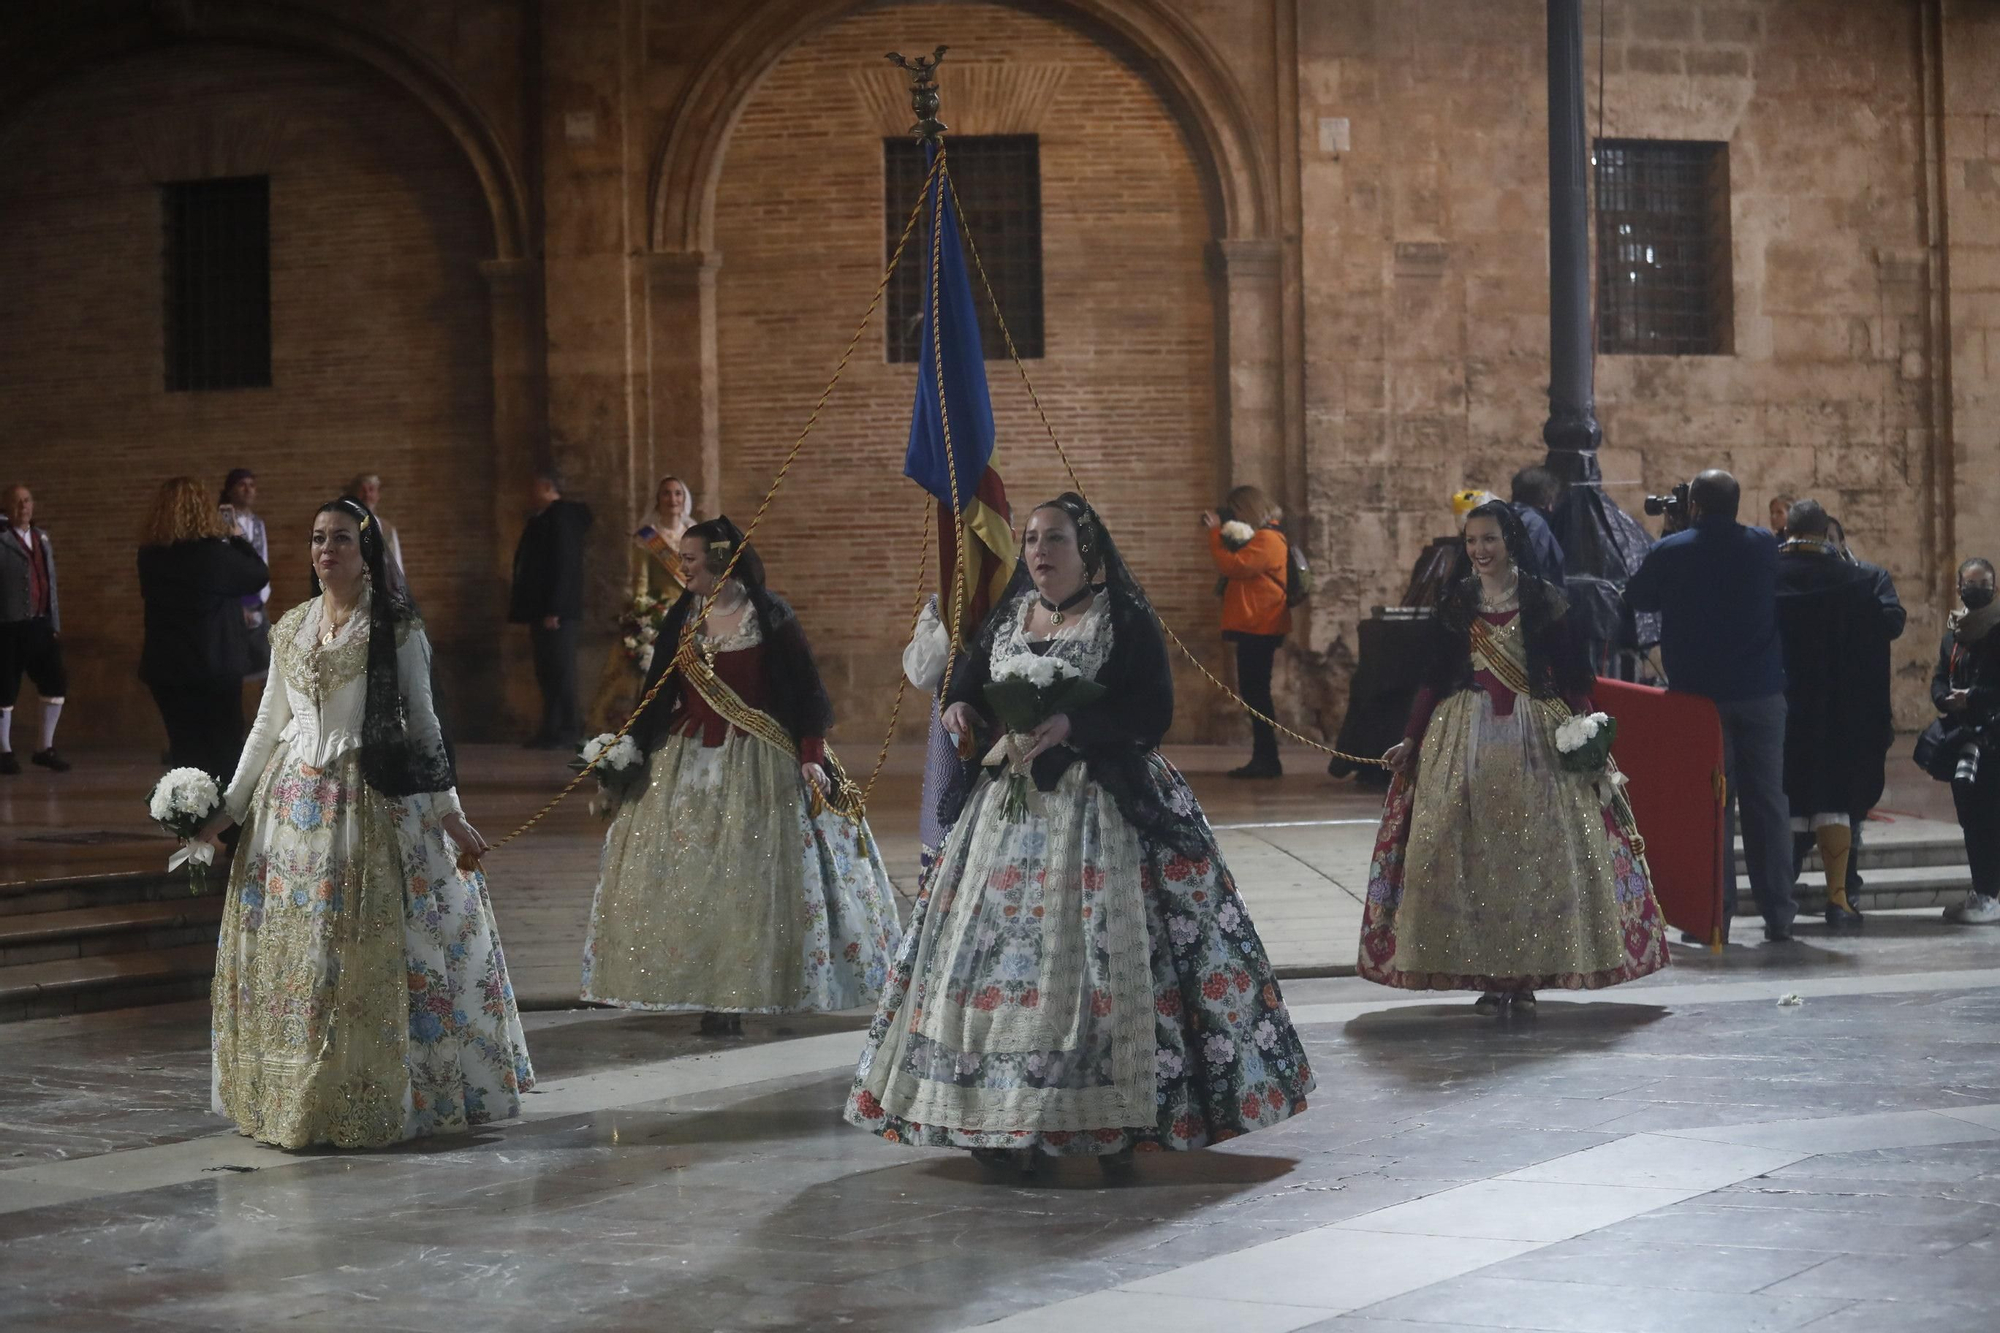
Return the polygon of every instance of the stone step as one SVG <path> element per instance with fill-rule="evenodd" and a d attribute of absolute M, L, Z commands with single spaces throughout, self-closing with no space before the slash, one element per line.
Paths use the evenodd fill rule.
<path fill-rule="evenodd" d="M 213 973 L 216 949 L 213 942 L 127 953 L 117 953 L 0 967 L 0 1023 L 187 999 L 207 995 Z"/>
<path fill-rule="evenodd" d="M 1949 837 L 1941 835 L 1890 842 L 1869 842 L 1870 829 L 1864 832 L 1864 844 L 1857 862 L 1864 874 L 1872 870 L 1916 867 L 1962 865 L 1967 859 L 1962 837 L 1955 829 Z M 1823 866 L 1816 850 L 1808 853 L 1804 863 L 1805 869 L 1822 872 Z M 1736 845 L 1736 863 L 1739 876 L 1746 872 L 1740 837 Z"/>
<path fill-rule="evenodd" d="M 227 863 L 207 869 L 198 887 L 185 869 L 170 874 L 162 870 L 0 883 L 0 923 L 13 916 L 148 901 L 184 901 L 192 897 L 222 896 L 226 885 L 228 870 Z"/>
<path fill-rule="evenodd" d="M 0 968 L 98 955 L 177 947 L 214 939 L 225 901 L 219 895 L 111 904 L 40 913 L 23 913 L 0 917 Z"/>
<path fill-rule="evenodd" d="M 1971 886 L 1970 866 L 1962 864 L 1955 866 L 1915 866 L 1890 868 L 1866 872 L 1864 885 L 1854 897 L 1854 906 L 1865 912 L 1872 909 L 1940 907 L 1963 901 Z M 1820 872 L 1802 873 L 1795 892 L 1801 916 L 1825 911 L 1825 875 Z M 1757 910 L 1746 880 L 1739 880 L 1738 916 L 1757 916 Z"/>

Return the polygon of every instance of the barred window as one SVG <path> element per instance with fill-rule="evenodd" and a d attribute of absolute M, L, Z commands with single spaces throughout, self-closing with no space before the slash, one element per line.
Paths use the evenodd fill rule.
<path fill-rule="evenodd" d="M 1041 358 L 1044 346 L 1039 145 L 1036 135 L 952 136 L 948 143 L 948 162 L 968 246 L 967 269 L 979 318 L 983 356 L 1003 360 L 1008 355 L 997 318 L 969 251 L 974 246 L 1018 351 L 1025 358 Z M 928 294 L 923 285 L 925 219 L 920 219 L 889 286 L 886 353 L 890 362 L 913 362 L 919 355 L 922 320 Z M 893 253 L 911 209 L 922 196 L 926 167 L 922 142 L 909 139 L 884 139 L 886 256 Z"/>
<path fill-rule="evenodd" d="M 259 176 L 168 183 L 162 186 L 165 380 L 168 392 L 271 386 L 269 177 Z"/>
<path fill-rule="evenodd" d="M 1717 142 L 1602 139 L 1596 142 L 1597 265 L 1597 325 L 1599 350 L 1606 353 L 1674 355 L 1727 355 L 1733 348 L 1733 301 L 1727 144 Z"/>

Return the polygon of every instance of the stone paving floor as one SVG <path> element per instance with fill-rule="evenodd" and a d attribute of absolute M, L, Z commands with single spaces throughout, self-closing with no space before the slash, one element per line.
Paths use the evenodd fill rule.
<path fill-rule="evenodd" d="M 987 1177 L 962 1154 L 889 1145 L 837 1120 L 863 1015 L 752 1021 L 740 1043 L 698 1038 L 688 1018 L 578 1010 L 531 1014 L 529 1036 L 542 1082 L 520 1121 L 383 1153 L 283 1153 L 244 1141 L 207 1114 L 206 1012 L 198 1003 L 0 1027 L 0 1328 L 33 1331 L 337 1330 L 1022 1330 L 1424 1333 L 1506 1328 L 1585 1333 L 1992 1330 L 2000 1279 L 2000 929 L 1952 931 L 1929 915 L 1877 918 L 1865 940 L 1676 952 L 1677 968 L 1626 988 L 1545 999 L 1532 1020 L 1477 1019 L 1462 998 L 1397 995 L 1352 979 L 1294 981 L 1285 988 L 1320 1079 L 1308 1114 L 1204 1153 L 1142 1158 L 1128 1178 L 1106 1179 L 1090 1161 L 1065 1161 L 1034 1181 Z"/>
<path fill-rule="evenodd" d="M 1280 975 L 1351 975 L 1381 795 L 1347 780 L 1330 779 L 1316 756 L 1287 749 L 1287 775 L 1274 782 L 1231 781 L 1222 775 L 1244 757 L 1231 747 L 1176 746 L 1167 753 L 1190 777 Z M 174 846 L 148 819 L 141 797 L 158 773 L 157 757 L 128 750 L 77 751 L 77 770 L 59 777 L 38 771 L 0 782 L 0 880 L 155 868 Z M 577 1000 L 582 946 L 605 825 L 587 811 L 587 793 L 580 793 L 545 818 L 530 834 L 492 854 L 486 865 L 516 993 L 525 1008 L 564 1008 Z M 474 822 L 492 839 L 530 818 L 569 778 L 564 756 L 497 745 L 465 746 L 459 755 L 463 798 Z M 904 901 L 914 894 L 919 853 L 916 826 L 921 754 L 908 746 L 891 752 L 871 802 L 871 825 Z M 1904 836 L 1955 835 L 1947 792 L 1906 763 L 1894 764 L 1882 805 L 1896 822 L 1869 825 L 1870 846 L 1885 846 Z"/>

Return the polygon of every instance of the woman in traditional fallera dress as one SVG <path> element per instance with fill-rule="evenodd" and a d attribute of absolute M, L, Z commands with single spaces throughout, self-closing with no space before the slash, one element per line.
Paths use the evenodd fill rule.
<path fill-rule="evenodd" d="M 1303 1110 L 1314 1080 L 1260 941 L 1191 790 L 1156 748 L 1173 718 L 1173 685 L 1164 641 L 1151 608 L 1095 514 L 1077 495 L 1066 495 L 1033 511 L 1015 576 L 947 691 L 946 726 L 990 742 L 999 728 L 984 693 L 997 665 L 1025 655 L 1056 659 L 1104 688 L 1101 698 L 1041 723 L 1022 751 L 1038 799 L 1016 810 L 1005 771 L 978 773 L 920 895 L 863 1053 L 845 1117 L 893 1141 L 970 1149 L 988 1165 L 1034 1170 L 1040 1155 L 1090 1154 L 1115 1164 L 1135 1150 L 1193 1149 L 1276 1123 Z"/>
<path fill-rule="evenodd" d="M 1510 508 L 1497 500 L 1472 509 L 1465 528 L 1466 565 L 1440 599 L 1423 681 L 1402 742 L 1388 752 L 1393 778 L 1372 861 L 1359 956 L 1359 975 L 1382 984 L 1411 989 L 1478 990 L 1480 1013 L 1532 1010 L 1538 988 L 1596 989 L 1634 979 L 1668 965 L 1665 926 L 1615 770 L 1599 774 L 1565 770 L 1557 754 L 1556 726 L 1572 712 L 1588 712 L 1592 676 L 1560 592 L 1517 568 L 1527 535 Z"/>
<path fill-rule="evenodd" d="M 741 1015 L 846 1009 L 875 1003 L 900 937 L 893 888 L 840 766 L 824 742 L 833 712 L 796 614 L 765 586 L 761 561 L 727 517 L 691 526 L 682 537 L 680 558 L 687 589 L 662 623 L 645 691 L 659 688 L 632 731 L 649 758 L 645 784 L 618 810 L 607 833 L 585 948 L 581 994 L 585 1000 L 634 1009 L 703 1012 L 702 1031 L 725 1036 L 740 1031 Z"/>
<path fill-rule="evenodd" d="M 312 565 L 320 594 L 286 614 L 271 632 L 272 672 L 222 811 L 202 833 L 212 841 L 233 822 L 244 826 L 229 877 L 212 994 L 214 1106 L 245 1134 L 282 1147 L 372 1147 L 512 1117 L 534 1077 L 478 857 L 487 848 L 458 805 L 453 762 L 432 705 L 431 647 L 409 603 L 391 593 L 380 527 L 363 504 L 343 498 L 320 508 L 312 530 Z"/>
<path fill-rule="evenodd" d="M 600 672 L 588 713 L 593 725 L 604 731 L 618 731 L 637 705 L 640 685 L 652 663 L 635 630 L 643 623 L 651 626 L 658 618 L 652 607 L 669 605 L 685 588 L 680 565 L 680 541 L 695 520 L 691 492 L 680 478 L 670 475 L 659 479 L 654 507 L 634 531 L 631 539 L 643 558 L 633 582 L 630 601 L 617 618 L 617 631 Z"/>

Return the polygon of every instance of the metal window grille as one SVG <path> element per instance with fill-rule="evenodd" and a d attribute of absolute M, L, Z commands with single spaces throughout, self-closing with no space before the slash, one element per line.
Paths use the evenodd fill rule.
<path fill-rule="evenodd" d="M 1715 142 L 1602 139 L 1596 142 L 1597 260 L 1597 327 L 1599 351 L 1614 354 L 1701 355 L 1729 354 L 1733 344 L 1733 301 L 1727 144 Z"/>
<path fill-rule="evenodd" d="M 1021 357 L 1041 358 L 1044 346 L 1039 139 L 1033 135 L 952 136 L 948 142 L 948 163 L 960 208 L 961 227 L 978 253 Z M 885 338 L 888 361 L 906 362 L 918 359 L 923 314 L 928 296 L 923 279 L 927 219 L 922 219 L 891 280 Z M 892 253 L 912 207 L 922 193 L 926 167 L 922 143 L 907 139 L 884 139 L 886 256 Z M 995 312 L 968 254 L 967 263 L 979 318 L 983 356 L 1003 360 L 1008 353 Z"/>
<path fill-rule="evenodd" d="M 167 391 L 192 391 L 271 386 L 269 178 L 260 176 L 169 183 L 162 186 L 165 380 Z"/>

